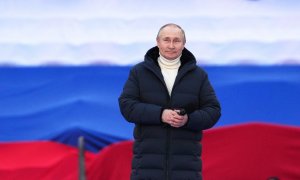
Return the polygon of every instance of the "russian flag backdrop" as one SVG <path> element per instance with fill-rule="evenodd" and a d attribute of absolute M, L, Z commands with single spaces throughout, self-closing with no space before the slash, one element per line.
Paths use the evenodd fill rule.
<path fill-rule="evenodd" d="M 300 179 L 300 112 L 299 108 L 300 92 L 300 1 L 294 0 L 277 1 L 265 0 L 223 0 L 151 1 L 117 0 L 104 1 L 94 0 L 60 1 L 13 0 L 0 2 L 0 179 L 63 179 L 78 179 L 78 137 L 83 136 L 85 140 L 85 169 L 87 178 L 92 180 L 101 179 L 129 179 L 133 125 L 126 122 L 119 112 L 118 97 L 132 65 L 143 60 L 145 52 L 156 44 L 155 39 L 158 29 L 163 25 L 170 22 L 178 24 L 185 29 L 187 40 L 186 46 L 196 57 L 199 65 L 207 71 L 222 106 L 222 116 L 215 128 L 205 132 L 203 143 L 204 175 L 205 179 L 241 179 L 258 180 L 273 177 L 290 180 Z M 216 174 L 213 169 L 222 169 Z"/>

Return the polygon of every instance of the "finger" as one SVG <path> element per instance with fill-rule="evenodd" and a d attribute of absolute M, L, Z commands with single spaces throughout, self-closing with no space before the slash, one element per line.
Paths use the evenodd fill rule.
<path fill-rule="evenodd" d="M 171 125 L 174 127 L 180 127 L 181 126 L 181 122 L 173 121 L 172 121 Z"/>

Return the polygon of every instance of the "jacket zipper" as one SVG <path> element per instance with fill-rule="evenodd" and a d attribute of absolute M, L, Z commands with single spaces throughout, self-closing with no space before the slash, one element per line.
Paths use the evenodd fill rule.
<path fill-rule="evenodd" d="M 171 127 L 169 126 L 165 127 L 167 128 L 167 135 L 166 154 L 167 152 L 166 157 L 166 180 L 170 180 L 170 161 L 169 163 L 170 159 L 170 152 L 171 136 Z M 171 93 L 169 96 L 169 105 L 170 107 L 172 96 L 173 89 Z M 168 93 L 167 87 L 166 84 L 165 86 Z M 174 89 L 174 84 L 173 87 Z"/>

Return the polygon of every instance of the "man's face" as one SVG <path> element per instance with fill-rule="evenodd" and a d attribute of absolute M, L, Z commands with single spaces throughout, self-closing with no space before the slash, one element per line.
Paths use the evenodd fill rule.
<path fill-rule="evenodd" d="M 161 55 L 167 59 L 172 60 L 173 60 L 179 57 L 182 53 L 182 51 L 184 48 L 185 43 L 184 42 L 184 38 L 182 32 L 179 28 L 171 26 L 168 26 L 161 30 L 161 31 L 157 40 L 157 45 L 159 49 Z"/>

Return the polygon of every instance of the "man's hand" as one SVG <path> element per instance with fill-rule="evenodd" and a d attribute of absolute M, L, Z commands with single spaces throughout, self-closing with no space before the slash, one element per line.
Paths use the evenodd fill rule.
<path fill-rule="evenodd" d="M 187 114 L 181 115 L 178 114 L 179 110 L 176 110 L 166 109 L 164 110 L 163 111 L 162 116 L 162 120 L 163 122 L 168 124 L 173 127 L 178 128 L 183 126 L 187 123 L 188 119 L 188 118 Z"/>

